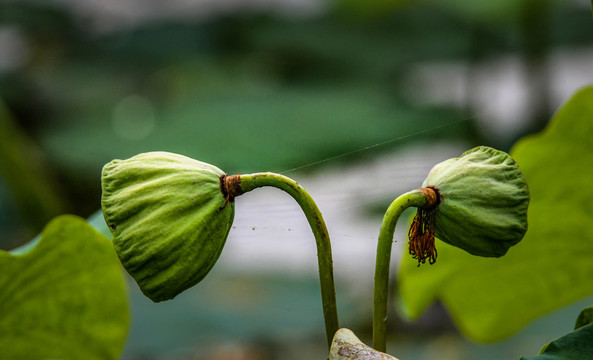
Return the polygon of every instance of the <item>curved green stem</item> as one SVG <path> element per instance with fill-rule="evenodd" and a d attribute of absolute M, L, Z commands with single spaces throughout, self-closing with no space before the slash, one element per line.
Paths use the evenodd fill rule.
<path fill-rule="evenodd" d="M 330 240 L 327 228 L 320 211 L 310 195 L 297 183 L 293 180 L 285 176 L 273 173 L 259 173 L 243 175 L 239 175 L 239 184 L 242 192 L 247 192 L 259 187 L 270 186 L 280 189 L 288 193 L 295 199 L 302 209 L 310 225 L 316 241 L 320 282 L 326 333 L 328 346 L 330 346 L 333 337 L 339 327 L 335 294 L 335 289 L 333 273 L 333 264 Z"/>
<path fill-rule="evenodd" d="M 386 352 L 386 333 L 387 305 L 390 263 L 394 232 L 397 222 L 403 211 L 412 206 L 416 207 L 420 207 L 425 205 L 427 201 L 425 194 L 420 190 L 417 189 L 404 194 L 394 200 L 388 208 L 384 216 L 380 231 L 377 249 L 374 285 L 373 331 L 373 346 L 377 351 Z"/>

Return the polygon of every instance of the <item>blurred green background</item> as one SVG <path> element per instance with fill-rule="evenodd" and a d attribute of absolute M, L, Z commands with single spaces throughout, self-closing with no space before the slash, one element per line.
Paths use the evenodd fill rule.
<path fill-rule="evenodd" d="M 0 249 L 11 249 L 32 239 L 52 217 L 65 212 L 90 217 L 100 206 L 100 173 L 102 165 L 114 158 L 125 158 L 144 151 L 161 150 L 176 152 L 217 165 L 228 173 L 264 171 L 287 172 L 297 180 L 344 174 L 389 156 L 399 157 L 405 165 L 393 180 L 394 195 L 419 181 L 427 166 L 443 159 L 438 144 L 454 144 L 455 151 L 483 143 L 507 151 L 518 137 L 541 130 L 553 113 L 570 94 L 593 80 L 593 21 L 589 0 L 499 0 L 339 1 L 287 0 L 272 2 L 250 0 L 192 1 L 6 1 L 0 7 Z M 133 324 L 124 359 L 276 359 L 286 350 L 299 358 L 314 357 L 324 348 L 317 282 L 314 271 L 300 271 L 297 264 L 285 273 L 273 266 L 248 273 L 223 268 L 174 302 L 153 305 L 130 283 Z M 418 324 L 405 324 L 394 318 L 392 326 L 402 360 L 431 358 L 428 344 L 457 358 L 498 359 L 536 352 L 560 326 L 555 318 L 544 319 L 521 335 L 500 345 L 485 347 L 469 343 L 459 336 L 442 309 L 437 306 Z M 370 298 L 345 275 L 338 286 L 342 322 L 364 336 L 370 325 Z M 377 199 L 361 190 L 358 215 L 376 223 L 392 198 Z M 260 223 L 284 235 L 292 230 L 292 225 Z M 338 203 L 338 196 L 322 190 L 318 202 Z M 336 222 L 337 241 L 355 235 Z M 435 149 L 422 156 L 420 169 L 413 166 L 419 149 Z M 376 231 L 362 234 L 372 253 Z M 267 236 L 265 227 L 250 237 L 254 243 Z M 283 217 L 301 216 L 296 209 L 288 209 Z M 370 183 L 361 189 L 372 191 L 374 179 L 361 179 Z M 256 227 L 247 220 L 237 231 L 244 227 Z"/>

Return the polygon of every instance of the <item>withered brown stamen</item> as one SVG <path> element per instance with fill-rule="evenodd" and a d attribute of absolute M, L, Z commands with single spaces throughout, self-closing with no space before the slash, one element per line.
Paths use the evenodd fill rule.
<path fill-rule="evenodd" d="M 434 199 L 429 199 L 429 207 L 419 207 L 414 218 L 408 234 L 409 238 L 409 253 L 413 258 L 418 260 L 418 266 L 425 263 L 428 258 L 429 265 L 436 263 L 437 253 L 435 245 L 435 218 L 438 205 L 438 200 L 435 205 Z"/>

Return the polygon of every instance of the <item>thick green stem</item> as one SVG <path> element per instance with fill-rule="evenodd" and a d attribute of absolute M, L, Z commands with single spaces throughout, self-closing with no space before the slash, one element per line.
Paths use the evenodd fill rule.
<path fill-rule="evenodd" d="M 428 202 L 425 193 L 418 189 L 404 194 L 394 200 L 388 208 L 384 216 L 380 231 L 377 249 L 374 285 L 373 331 L 373 346 L 377 351 L 386 352 L 386 333 L 387 305 L 390 263 L 394 232 L 397 222 L 403 211 L 410 207 L 422 207 Z"/>
<path fill-rule="evenodd" d="M 235 177 L 234 186 L 240 186 L 240 193 L 247 192 L 259 187 L 270 186 L 280 189 L 288 193 L 295 199 L 302 209 L 310 225 L 316 241 L 319 272 L 323 309 L 328 346 L 330 346 L 333 337 L 339 328 L 333 272 L 333 262 L 329 234 L 321 213 L 311 196 L 297 183 L 293 180 L 282 175 L 271 173 L 257 173 L 253 174 L 241 175 Z M 238 192 L 235 190 L 229 189 L 231 194 Z"/>

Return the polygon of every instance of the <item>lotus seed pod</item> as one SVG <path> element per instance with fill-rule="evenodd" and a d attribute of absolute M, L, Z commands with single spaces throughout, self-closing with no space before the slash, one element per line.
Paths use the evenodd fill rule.
<path fill-rule="evenodd" d="M 105 219 L 112 233 L 114 248 L 123 265 L 135 280 L 144 294 L 155 302 L 171 299 L 184 290 L 196 284 L 206 276 L 219 257 L 231 227 L 234 216 L 234 204 L 223 192 L 221 185 L 224 173 L 216 167 L 184 156 L 163 152 L 150 152 L 138 155 L 126 160 L 114 160 L 104 166 L 102 174 L 102 208 Z"/>
<path fill-rule="evenodd" d="M 398 360 L 398 359 L 390 355 L 378 351 L 362 343 L 351 330 L 344 328 L 338 330 L 334 336 L 330 349 L 330 353 L 329 360 Z"/>
<path fill-rule="evenodd" d="M 437 205 L 431 209 L 420 209 L 419 213 L 423 220 L 415 219 L 413 226 L 422 223 L 420 233 L 433 233 L 441 240 L 475 255 L 487 257 L 499 257 L 505 254 L 510 247 L 518 243 L 523 237 L 527 229 L 527 212 L 529 201 L 529 193 L 527 184 L 517 164 L 508 154 L 488 147 L 478 147 L 463 153 L 460 157 L 447 160 L 433 167 L 423 184 L 423 188 L 433 189 L 437 194 Z"/>

